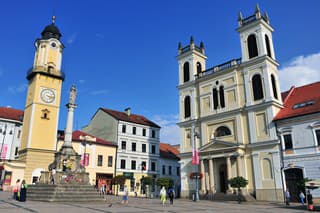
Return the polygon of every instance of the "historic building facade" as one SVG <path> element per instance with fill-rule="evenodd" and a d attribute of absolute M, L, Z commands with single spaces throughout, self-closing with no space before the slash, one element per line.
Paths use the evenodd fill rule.
<path fill-rule="evenodd" d="M 200 171 L 203 176 L 198 186 L 201 193 L 209 193 L 213 195 L 221 193 L 229 193 L 233 192 L 228 184 L 228 180 L 233 177 L 242 176 L 248 180 L 248 186 L 244 189 L 244 193 L 251 194 L 259 200 L 282 200 L 283 192 L 280 170 L 279 141 L 276 128 L 272 120 L 282 107 L 282 103 L 277 70 L 278 64 L 275 58 L 272 35 L 273 29 L 270 24 L 267 14 L 262 14 L 258 6 L 253 15 L 245 18 L 239 13 L 237 33 L 239 32 L 242 57 L 207 69 L 205 50 L 203 42 L 197 47 L 192 37 L 188 46 L 183 47 L 179 42 L 177 61 L 179 65 L 179 109 L 180 113 L 179 120 L 180 133 L 181 181 L 181 192 L 183 197 L 190 197 L 196 188 L 196 181 L 189 178 L 190 173 Z M 199 154 L 199 166 L 197 160 L 192 163 L 192 153 Z"/>
<path fill-rule="evenodd" d="M 274 120 L 277 126 L 277 129 L 281 139 L 281 156 L 283 157 L 281 167 L 282 176 L 285 187 L 289 188 L 293 200 L 297 200 L 299 192 L 299 189 L 296 183 L 301 182 L 304 178 L 313 179 L 320 179 L 320 115 L 320 82 L 310 84 L 299 87 L 293 87 L 288 91 L 282 93 L 284 107 L 277 115 Z M 320 197 L 320 190 L 312 190 L 313 197 Z"/>
<path fill-rule="evenodd" d="M 130 108 L 128 108 L 123 112 L 109 109 L 99 108 L 87 126 L 83 128 L 83 131 L 100 138 L 110 141 L 115 142 L 118 146 L 116 164 L 116 175 L 123 175 L 127 177 L 126 184 L 128 187 L 129 193 L 133 195 L 135 191 L 139 195 L 146 193 L 146 187 L 141 180 L 142 177 L 149 176 L 154 178 L 158 177 L 158 171 L 160 128 L 158 125 L 141 115 L 132 114 Z M 155 190 L 155 187 L 151 187 L 151 192 Z M 123 189 L 121 185 L 120 191 Z"/>

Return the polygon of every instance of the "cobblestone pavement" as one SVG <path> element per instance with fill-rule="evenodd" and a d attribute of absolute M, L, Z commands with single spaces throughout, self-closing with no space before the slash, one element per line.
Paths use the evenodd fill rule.
<path fill-rule="evenodd" d="M 246 202 L 239 204 L 235 202 L 222 202 L 204 201 L 194 202 L 190 200 L 182 199 L 178 199 L 174 200 L 174 205 L 170 206 L 168 201 L 163 207 L 159 199 L 135 198 L 129 196 L 129 204 L 125 205 L 120 202 L 122 196 L 106 196 L 106 201 L 81 203 L 62 203 L 40 202 L 35 201 L 19 202 L 12 199 L 12 194 L 7 192 L 0 191 L 0 213 L 23 212 L 38 212 L 71 213 L 75 212 L 79 213 L 98 212 L 104 212 L 108 213 L 117 212 L 122 213 L 139 212 L 143 213 L 154 212 L 168 212 L 172 213 L 179 212 L 193 213 L 194 212 L 201 213 L 224 212 L 228 213 L 243 212 L 248 213 L 252 212 L 275 213 L 288 212 L 292 213 L 297 212 L 307 212 L 302 207 L 297 204 L 290 205 L 287 209 L 283 203 L 257 202 Z"/>

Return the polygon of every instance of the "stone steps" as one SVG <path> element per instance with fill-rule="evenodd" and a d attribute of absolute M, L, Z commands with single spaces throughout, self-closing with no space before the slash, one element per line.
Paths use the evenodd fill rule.
<path fill-rule="evenodd" d="M 39 201 L 60 202 L 78 202 L 99 201 L 103 201 L 103 197 L 99 195 L 99 193 L 90 185 L 84 185 L 78 184 L 80 185 L 62 184 L 58 185 L 40 184 L 35 185 L 31 185 L 28 187 L 27 198 L 29 200 Z"/>

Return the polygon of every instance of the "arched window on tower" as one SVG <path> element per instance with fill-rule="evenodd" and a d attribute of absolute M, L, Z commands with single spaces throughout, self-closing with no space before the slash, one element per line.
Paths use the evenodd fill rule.
<path fill-rule="evenodd" d="M 182 82 L 188 82 L 190 79 L 189 63 L 190 62 L 185 62 L 183 66 L 183 72 L 184 80 L 183 78 L 184 81 Z"/>
<path fill-rule="evenodd" d="M 221 126 L 217 128 L 214 134 L 215 137 L 219 137 L 231 135 L 231 132 L 229 128 L 225 126 Z"/>
<path fill-rule="evenodd" d="M 256 36 L 252 34 L 248 37 L 247 41 L 248 45 L 249 59 L 254 57 L 258 56 L 258 51 L 256 37 Z"/>
<path fill-rule="evenodd" d="M 269 39 L 267 35 L 265 35 L 265 41 L 267 50 L 267 54 L 269 57 L 273 57 L 271 55 L 271 51 L 270 46 Z"/>
<path fill-rule="evenodd" d="M 273 94 L 274 98 L 278 100 L 278 96 L 277 91 L 276 82 L 275 78 L 273 74 L 271 74 L 271 80 L 272 84 Z"/>
<path fill-rule="evenodd" d="M 224 90 L 224 86 L 220 86 L 219 90 L 220 104 L 221 108 L 224 108 L 225 107 L 225 103 Z"/>
<path fill-rule="evenodd" d="M 190 96 L 186 96 L 184 100 L 184 117 L 187 118 L 191 116 L 191 109 L 190 100 Z"/>
<path fill-rule="evenodd" d="M 214 88 L 213 91 L 213 105 L 214 109 L 217 109 L 218 107 L 218 92 L 216 88 Z"/>
<path fill-rule="evenodd" d="M 199 76 L 200 75 L 202 71 L 202 67 L 200 62 L 197 62 L 196 66 L 197 64 L 197 75 Z"/>
<path fill-rule="evenodd" d="M 261 76 L 258 74 L 257 74 L 253 76 L 252 81 L 252 87 L 254 99 L 255 101 L 258 100 L 263 99 L 263 92 Z"/>

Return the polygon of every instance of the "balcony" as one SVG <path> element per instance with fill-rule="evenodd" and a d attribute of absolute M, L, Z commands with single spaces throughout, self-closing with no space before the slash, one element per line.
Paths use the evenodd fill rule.
<path fill-rule="evenodd" d="M 41 66 L 35 66 L 37 67 L 32 67 L 28 70 L 27 75 L 27 79 L 29 80 L 33 78 L 37 73 L 48 76 L 57 78 L 62 80 L 63 82 L 65 78 L 65 73 L 63 71 L 59 71 L 55 69 L 48 69 L 47 67 Z"/>

